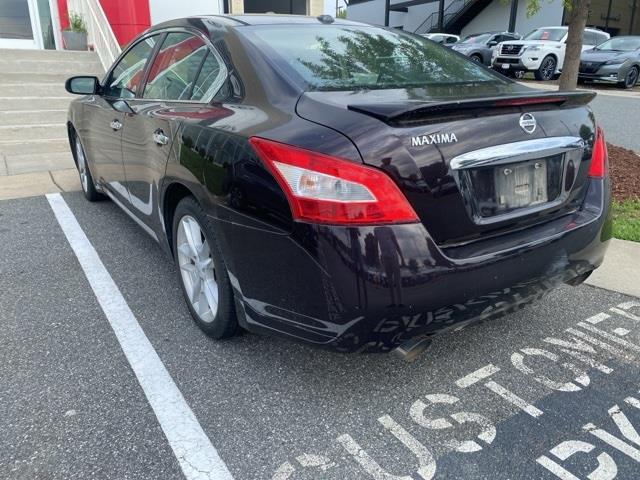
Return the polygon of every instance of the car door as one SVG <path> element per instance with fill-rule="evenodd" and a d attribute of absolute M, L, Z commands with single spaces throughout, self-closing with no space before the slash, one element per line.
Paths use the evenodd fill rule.
<path fill-rule="evenodd" d="M 111 69 L 103 83 L 101 95 L 95 95 L 85 104 L 86 112 L 86 126 L 82 140 L 90 161 L 94 179 L 102 185 L 119 201 L 129 202 L 128 194 L 124 185 L 126 181 L 122 155 L 122 134 L 127 108 L 127 101 L 135 97 L 141 84 L 145 67 L 155 44 L 154 36 L 137 43 L 130 48 Z"/>
<path fill-rule="evenodd" d="M 183 119 L 193 117 L 203 104 L 209 102 L 213 95 L 205 84 L 206 79 L 213 80 L 220 72 L 220 59 L 212 52 L 204 39 L 197 35 L 182 31 L 172 31 L 166 33 L 148 69 L 142 93 L 128 104 L 131 109 L 126 115 L 123 137 L 123 158 L 127 189 L 131 200 L 132 211 L 151 231 L 162 233 L 163 224 L 160 213 L 159 196 L 160 187 L 174 138 Z M 213 77 L 210 76 L 212 67 L 215 71 Z"/>

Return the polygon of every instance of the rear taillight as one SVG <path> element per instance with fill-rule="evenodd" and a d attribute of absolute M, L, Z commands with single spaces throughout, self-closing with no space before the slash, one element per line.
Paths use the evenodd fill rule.
<path fill-rule="evenodd" d="M 418 221 L 418 217 L 400 190 L 387 174 L 379 170 L 337 158 L 285 144 L 256 137 L 251 137 L 250 142 L 262 161 L 275 178 L 287 197 L 294 219 L 313 223 L 358 225 L 371 224 L 409 223 Z"/>
<path fill-rule="evenodd" d="M 603 132 L 599 126 L 596 130 L 596 136 L 593 147 L 592 157 L 588 173 L 588 177 L 602 178 L 606 176 L 608 172 L 608 154 Z"/>

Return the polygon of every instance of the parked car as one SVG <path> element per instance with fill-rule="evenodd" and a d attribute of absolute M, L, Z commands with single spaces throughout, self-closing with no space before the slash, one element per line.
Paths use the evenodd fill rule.
<path fill-rule="evenodd" d="M 505 42 L 500 46 L 500 50 L 495 52 L 492 62 L 493 67 L 506 73 L 514 71 L 533 71 L 536 80 L 550 80 L 561 73 L 565 52 L 568 27 L 564 26 L 537 28 L 525 36 L 522 40 Z M 586 28 L 583 35 L 583 50 L 589 49 L 609 39 L 610 35 L 603 31 L 591 28 Z"/>
<path fill-rule="evenodd" d="M 490 67 L 493 51 L 497 49 L 500 43 L 506 41 L 517 40 L 521 38 L 520 34 L 508 32 L 489 32 L 485 33 L 479 33 L 467 36 L 462 40 L 451 47 L 455 50 L 467 56 L 474 61 Z"/>
<path fill-rule="evenodd" d="M 460 37 L 457 35 L 441 33 L 431 33 L 427 34 L 422 34 L 422 36 L 431 40 L 435 42 L 446 46 L 450 46 L 454 44 L 460 40 Z"/>
<path fill-rule="evenodd" d="M 71 103 L 67 122 L 70 144 L 87 200 L 109 197 L 158 243 L 176 263 L 177 281 L 196 324 L 211 337 L 226 338 L 241 329 L 289 338 L 338 351 L 387 351 L 421 338 L 520 309 L 557 285 L 581 283 L 603 260 L 610 229 L 606 144 L 589 107 L 593 92 L 546 92 L 528 88 L 416 35 L 343 20 L 269 15 L 244 15 L 182 18 L 153 26 L 131 42 L 102 79 L 84 76 L 69 78 L 66 90 L 82 96 Z"/>
<path fill-rule="evenodd" d="M 614 83 L 623 88 L 633 88 L 638 81 L 640 70 L 640 36 L 618 36 L 610 39 L 592 49 L 582 52 L 578 77 L 579 81 L 600 81 Z"/>

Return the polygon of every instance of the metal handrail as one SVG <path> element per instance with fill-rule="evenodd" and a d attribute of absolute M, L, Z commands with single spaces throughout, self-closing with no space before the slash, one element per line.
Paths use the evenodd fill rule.
<path fill-rule="evenodd" d="M 112 29 L 107 17 L 98 0 L 68 0 L 68 8 L 70 12 L 80 14 L 83 18 L 86 24 L 88 35 L 88 42 L 92 44 L 105 70 L 107 70 L 121 53 L 121 48 Z"/>
<path fill-rule="evenodd" d="M 454 0 L 443 10 L 443 28 L 453 18 L 469 4 L 476 0 Z M 417 27 L 413 32 L 420 34 L 425 33 L 429 33 L 437 26 L 438 18 L 438 12 L 436 11 L 427 17 L 424 22 Z M 459 6 L 453 11 L 449 11 L 454 9 L 454 6 Z M 422 28 L 427 25 L 428 23 L 428 28 Z"/>

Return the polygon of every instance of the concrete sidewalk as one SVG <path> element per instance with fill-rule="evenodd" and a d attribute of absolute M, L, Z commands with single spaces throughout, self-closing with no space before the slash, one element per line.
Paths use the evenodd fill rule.
<path fill-rule="evenodd" d="M 633 296 L 640 298 L 640 243 L 616 239 L 612 239 L 603 264 L 589 277 L 585 283 L 597 287 Z"/>
<path fill-rule="evenodd" d="M 0 175 L 0 200 L 38 196 L 44 195 L 48 193 L 56 193 L 81 190 L 78 172 L 75 168 L 69 168 L 58 170 L 46 170 L 28 173 L 12 175 Z"/>

